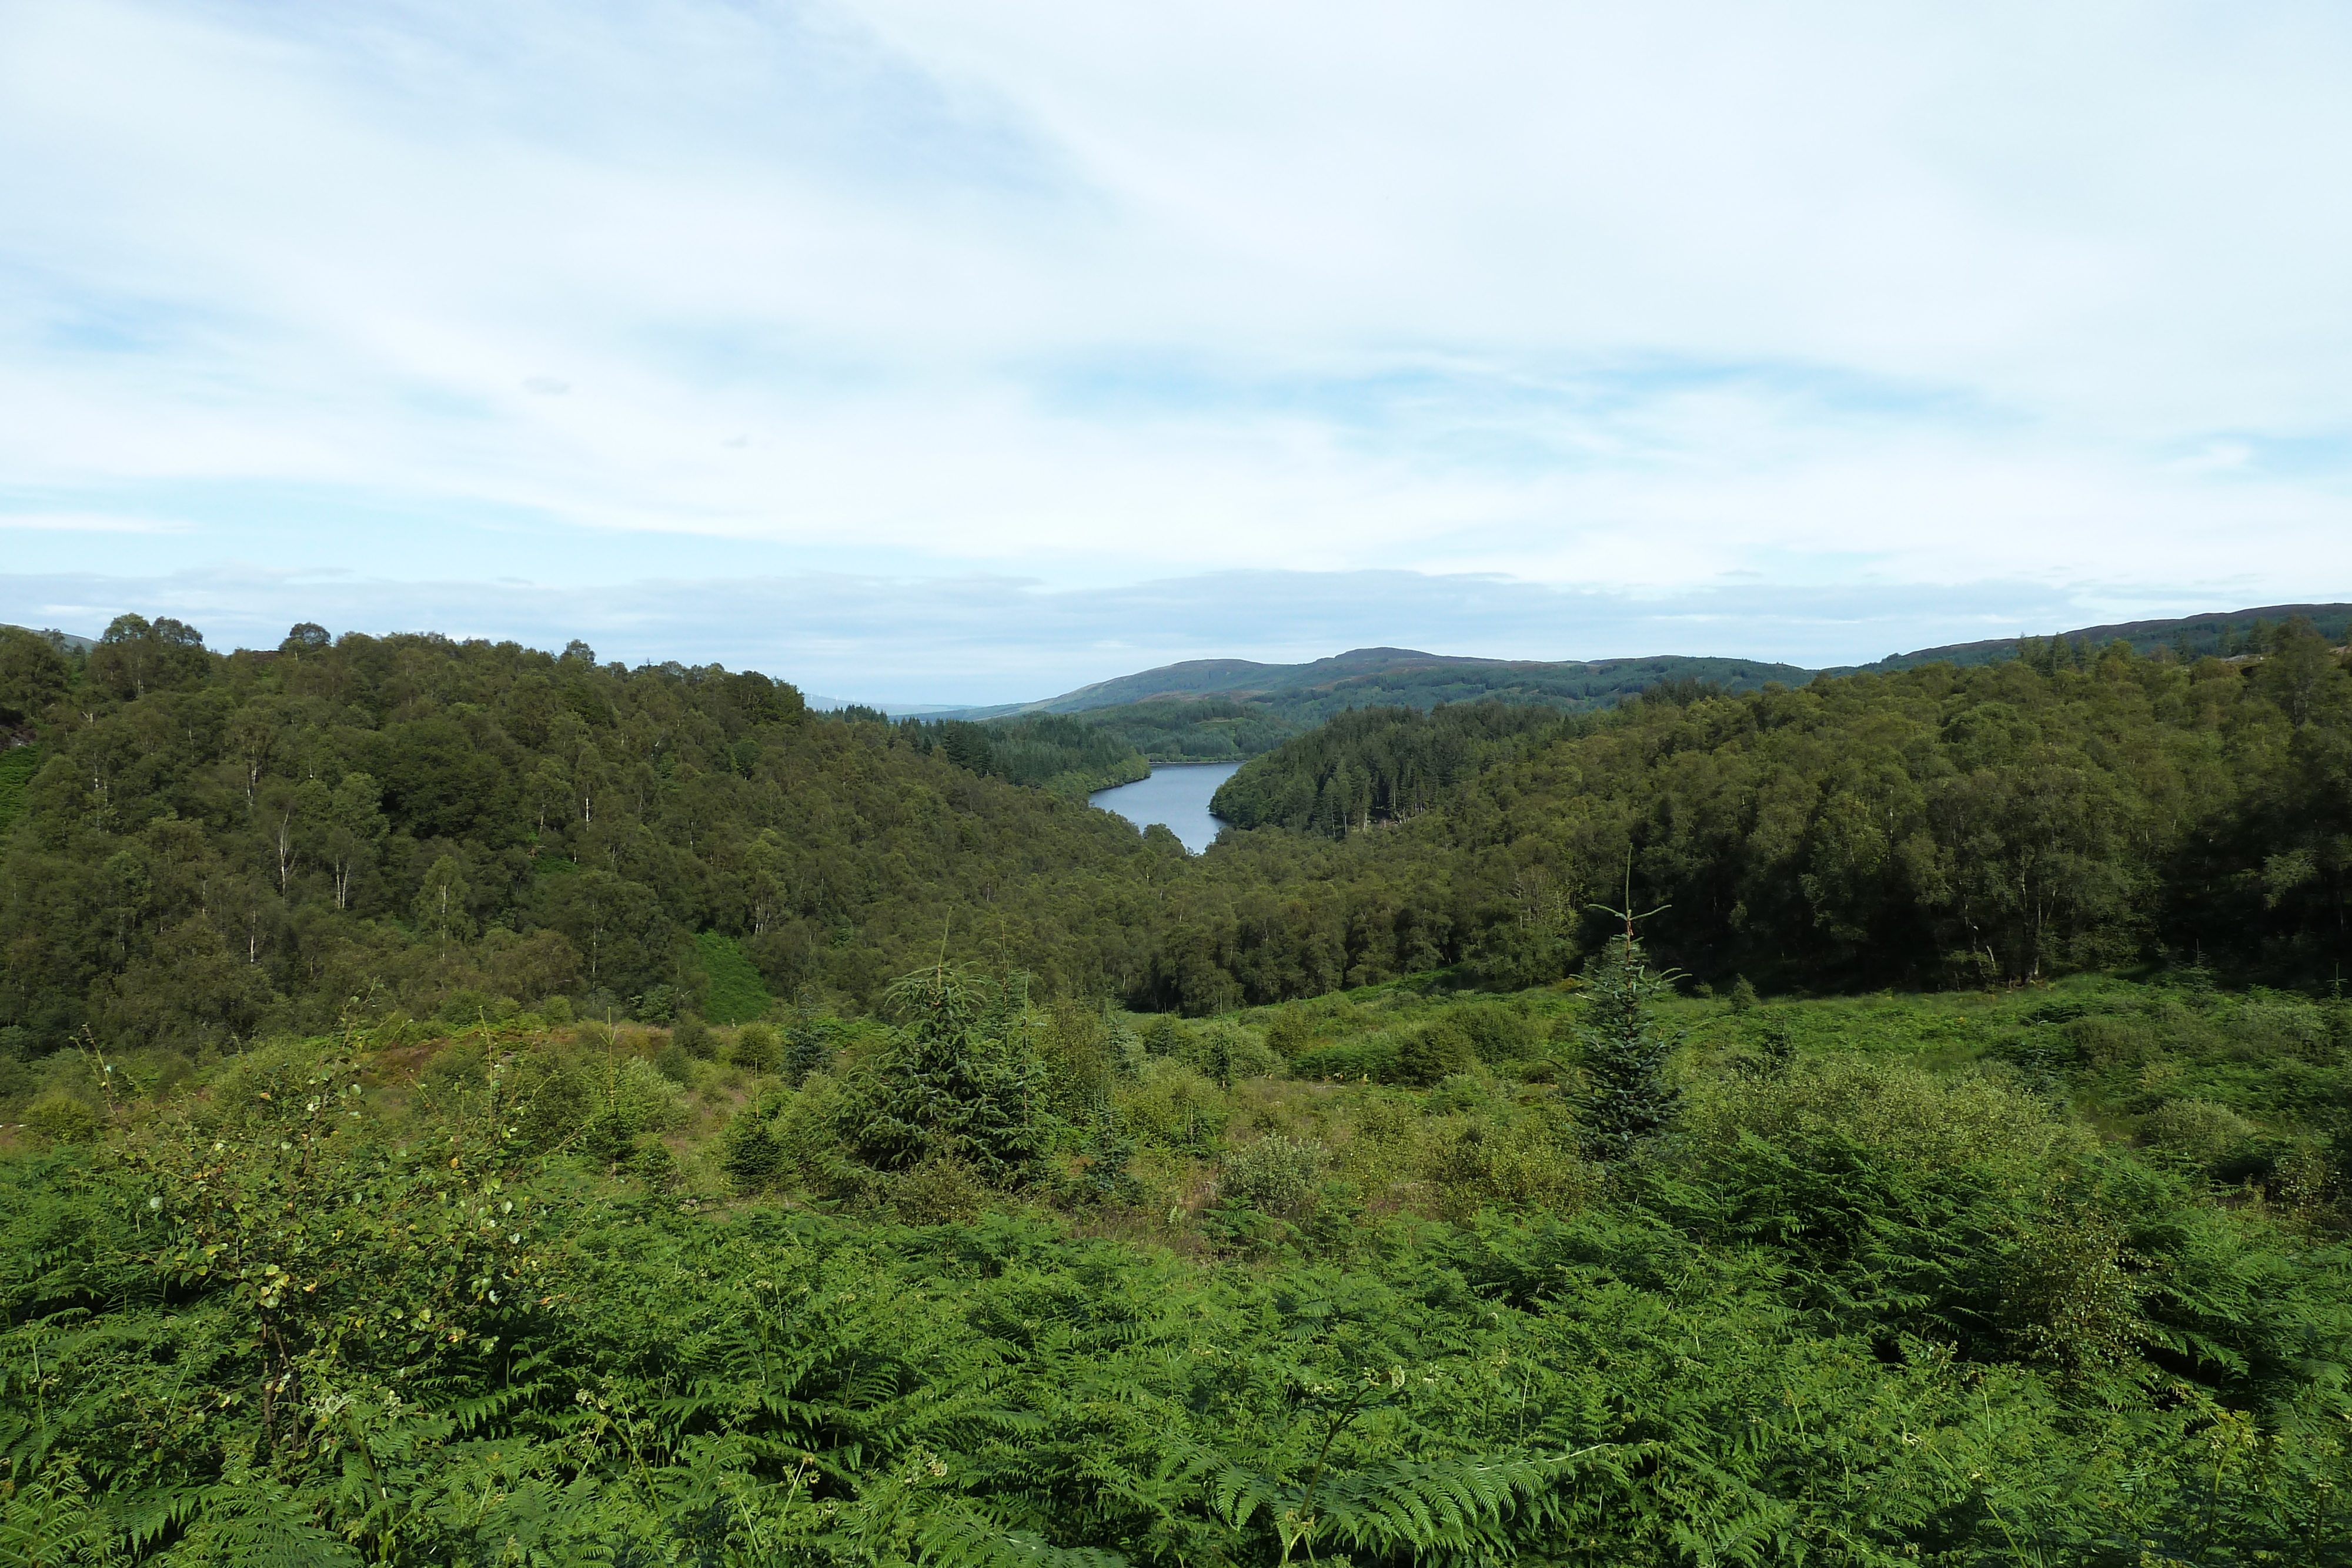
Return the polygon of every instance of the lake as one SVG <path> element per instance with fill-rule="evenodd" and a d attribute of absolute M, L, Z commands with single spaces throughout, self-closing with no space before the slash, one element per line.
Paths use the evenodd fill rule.
<path fill-rule="evenodd" d="M 1223 824 L 1210 814 L 1209 803 L 1216 789 L 1238 769 L 1239 762 L 1155 767 L 1148 779 L 1089 794 L 1090 803 L 1121 816 L 1140 828 L 1156 822 L 1167 825 L 1189 851 L 1197 853 L 1209 847 Z"/>

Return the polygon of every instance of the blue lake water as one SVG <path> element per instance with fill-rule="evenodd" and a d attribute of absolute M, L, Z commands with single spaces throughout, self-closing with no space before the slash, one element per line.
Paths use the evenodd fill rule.
<path fill-rule="evenodd" d="M 1090 794 L 1090 803 L 1121 816 L 1140 828 L 1156 822 L 1167 825 L 1190 852 L 1201 852 L 1213 841 L 1222 824 L 1210 814 L 1209 803 L 1216 789 L 1238 769 L 1239 762 L 1156 767 L 1146 779 Z"/>

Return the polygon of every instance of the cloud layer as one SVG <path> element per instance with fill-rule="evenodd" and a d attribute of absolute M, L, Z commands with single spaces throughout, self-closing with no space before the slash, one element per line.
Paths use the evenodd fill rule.
<path fill-rule="evenodd" d="M 973 705 L 1038 699 L 1107 677 L 1187 659 L 1219 656 L 1298 663 L 1358 646 L 1388 645 L 1496 657 L 1556 660 L 1681 653 L 1750 657 L 1817 667 L 1933 645 L 2137 617 L 2149 603 L 2009 580 L 1955 585 L 1735 585 L 1658 595 L 1562 587 L 1486 575 L 1242 570 L 1076 590 L 1005 576 L 892 579 L 846 574 L 652 580 L 573 589 L 516 582 L 406 581 L 262 572 L 248 568 L 142 579 L 84 573 L 21 580 L 28 622 L 95 631 L 125 607 L 176 615 L 204 631 L 213 647 L 275 646 L 296 620 L 317 619 L 332 630 L 434 630 L 556 649 L 581 636 L 606 661 L 712 663 L 762 669 L 814 692 L 863 701 Z"/>
<path fill-rule="evenodd" d="M 478 630 L 532 637 L 543 616 L 618 625 L 680 583 L 891 583 L 903 601 L 1100 602 L 1117 641 L 1185 647 L 1203 624 L 1257 647 L 1311 647 L 1266 595 L 1237 598 L 1277 621 L 1152 625 L 1156 584 L 1252 573 L 1433 573 L 1426 595 L 1285 575 L 1280 594 L 1401 617 L 1340 640 L 1411 643 L 1415 603 L 1459 603 L 1468 580 L 1524 587 L 1523 603 L 1708 604 L 1710 650 L 1858 660 L 1937 636 L 1876 635 L 1881 620 L 2021 618 L 2068 604 L 2176 609 L 2352 595 L 2352 299 L 2339 281 L 2352 231 L 2335 153 L 2352 141 L 2352 21 L 2339 7 L 1733 6 L 933 4 L 195 5 L 21 0 L 0 17 L 0 619 L 199 582 L 237 624 L 278 621 L 303 592 L 378 630 L 440 604 Z M 1077 612 L 1020 615 L 946 643 L 907 695 L 966 695 L 1109 653 Z M 745 594 L 691 591 L 667 634 L 760 664 L 802 656 Z M 880 674 L 925 640 L 846 618 L 827 637 Z M 1852 607 L 1800 636 L 1779 613 L 1819 592 Z"/>

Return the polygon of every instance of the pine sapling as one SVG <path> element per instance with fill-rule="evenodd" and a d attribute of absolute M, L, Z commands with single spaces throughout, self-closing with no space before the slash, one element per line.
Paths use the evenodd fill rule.
<path fill-rule="evenodd" d="M 1627 1159 L 1665 1130 L 1674 1118 L 1681 1095 L 1665 1072 L 1668 1060 L 1682 1037 L 1656 1016 L 1654 999 L 1672 991 L 1675 974 L 1649 970 L 1631 915 L 1623 911 L 1607 911 L 1626 917 L 1626 926 L 1588 971 L 1588 1008 L 1579 1035 L 1590 1091 L 1583 1109 L 1584 1144 L 1588 1156 L 1605 1165 Z"/>

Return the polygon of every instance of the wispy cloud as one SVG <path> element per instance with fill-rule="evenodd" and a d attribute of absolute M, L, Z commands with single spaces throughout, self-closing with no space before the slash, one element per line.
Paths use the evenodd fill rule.
<path fill-rule="evenodd" d="M 67 535 L 111 534 L 170 535 L 190 533 L 193 526 L 183 520 L 165 517 L 85 512 L 34 511 L 15 512 L 0 508 L 0 530 L 28 530 Z"/>
<path fill-rule="evenodd" d="M 1226 571 L 1095 589 L 1070 589 L 1009 575 L 898 578 L 841 573 L 566 586 L 523 582 L 404 581 L 236 568 L 139 580 L 81 574 L 18 580 L 0 618 L 93 632 L 121 609 L 176 615 L 204 629 L 215 647 L 274 646 L 296 620 L 317 620 L 337 632 L 436 631 L 554 649 L 585 637 L 604 658 L 632 664 L 668 660 L 761 669 L 814 691 L 857 699 L 981 704 L 1041 698 L 1107 677 L 1190 658 L 1218 656 L 1297 663 L 1369 644 L 1496 657 L 1558 660 L 1687 652 L 1824 666 L 1934 645 L 2161 613 L 2181 605 L 2183 590 L 2151 598 L 2000 579 L 1955 585 L 1731 583 L 1658 594 L 1570 589 L 1475 573 Z M 71 617 L 60 606 L 109 607 Z"/>
<path fill-rule="evenodd" d="M 257 0 L 22 0 L 0 20 L 0 512 L 109 518 L 153 536 L 116 599 L 157 580 L 216 582 L 220 613 L 258 616 L 348 573 L 404 606 L 468 605 L 469 626 L 526 634 L 523 598 L 484 586 L 520 576 L 575 605 L 668 581 L 808 580 L 1022 584 L 1154 612 L 1150 584 L 1220 573 L 1416 572 L 1515 580 L 1530 592 L 1725 605 L 1724 620 L 1656 624 L 1771 652 L 1785 596 L 1823 590 L 1960 615 L 1987 581 L 2139 602 L 2352 596 L 2352 304 L 2338 277 L 2352 235 L 2333 159 L 2352 139 L 2352 17 L 2316 3 L 2241 12 L 1710 5 L 1106 7 L 903 0 L 283 6 Z M 91 528 L 14 524 L 0 604 L 116 569 Z M 1015 626 L 953 644 L 972 682 L 1025 682 L 1037 666 Z M 761 609 L 722 594 L 671 633 L 756 647 Z M 1106 635 L 1181 643 L 1182 629 L 1118 623 Z"/>

